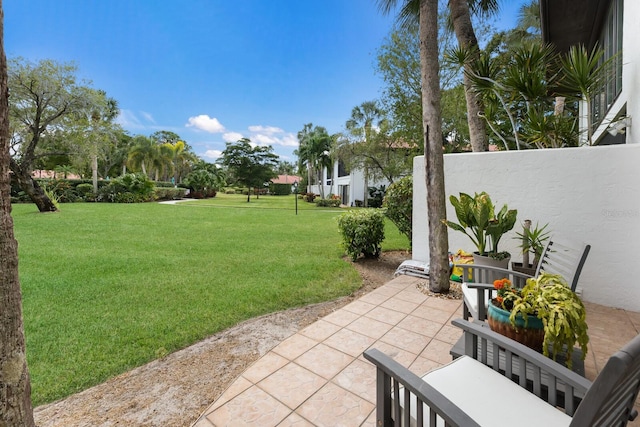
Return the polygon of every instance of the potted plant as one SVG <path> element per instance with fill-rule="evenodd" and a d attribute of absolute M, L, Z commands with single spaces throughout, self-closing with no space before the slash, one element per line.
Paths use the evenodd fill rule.
<path fill-rule="evenodd" d="M 542 272 L 539 277 L 528 279 L 525 287 L 521 289 L 514 288 L 508 279 L 495 280 L 494 286 L 498 291 L 498 296 L 490 301 L 488 313 L 488 321 L 491 328 L 502 334 L 505 329 L 504 311 L 508 313 L 508 320 L 512 336 L 507 333 L 503 333 L 520 342 L 518 335 L 524 335 L 527 328 L 541 329 L 542 343 L 532 347 L 542 351 L 545 356 L 551 356 L 555 361 L 558 354 L 566 353 L 566 366 L 571 369 L 574 345 L 578 344 L 582 352 L 582 360 L 586 357 L 589 338 L 587 333 L 586 312 L 584 305 L 578 296 L 569 287 L 566 282 L 561 276 Z"/>
<path fill-rule="evenodd" d="M 502 236 L 514 227 L 516 221 L 517 211 L 513 209 L 509 210 L 506 203 L 498 212 L 493 204 L 489 195 L 484 191 L 472 197 L 465 193 L 460 193 L 460 197 L 451 196 L 450 201 L 455 210 L 458 223 L 446 220 L 443 222 L 449 227 L 465 234 L 471 239 L 477 250 L 474 254 L 474 264 L 493 265 L 507 269 L 511 254 L 505 251 L 499 251 L 498 244 Z"/>
<path fill-rule="evenodd" d="M 525 220 L 523 224 L 523 232 L 517 232 L 515 239 L 519 239 L 521 243 L 519 246 L 522 251 L 523 259 L 523 263 L 512 262 L 512 269 L 532 276 L 534 275 L 546 244 L 550 236 L 550 232 L 546 230 L 548 223 L 541 227 L 537 222 L 535 227 L 531 229 L 531 220 Z M 529 254 L 533 255 L 533 262 L 529 264 Z"/>

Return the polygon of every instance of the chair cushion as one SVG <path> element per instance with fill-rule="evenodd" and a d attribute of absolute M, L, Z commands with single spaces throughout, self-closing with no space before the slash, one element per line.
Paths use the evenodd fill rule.
<path fill-rule="evenodd" d="M 478 289 L 474 288 L 469 288 L 467 284 L 463 283 L 461 286 L 461 290 L 463 294 L 464 303 L 467 307 L 471 315 L 474 319 L 481 320 L 485 319 L 478 319 Z M 484 290 L 485 296 L 485 314 L 487 311 L 488 307 L 487 307 L 490 296 L 490 290 Z"/>
<path fill-rule="evenodd" d="M 468 356 L 463 356 L 448 364 L 430 372 L 424 376 L 423 380 L 435 388 L 481 425 L 494 426 L 567 426 L 571 423 L 571 418 L 567 415 L 487 366 Z"/>

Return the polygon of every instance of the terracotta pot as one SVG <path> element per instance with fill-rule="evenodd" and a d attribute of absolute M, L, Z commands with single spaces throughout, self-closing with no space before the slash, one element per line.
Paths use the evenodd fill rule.
<path fill-rule="evenodd" d="M 519 313 L 515 320 L 516 326 L 512 325 L 510 321 L 510 312 L 494 305 L 493 300 L 489 302 L 487 320 L 491 329 L 496 332 L 501 334 L 537 351 L 541 352 L 545 334 L 542 321 L 538 317 L 529 315 L 527 318 L 526 327 L 524 318 Z"/>

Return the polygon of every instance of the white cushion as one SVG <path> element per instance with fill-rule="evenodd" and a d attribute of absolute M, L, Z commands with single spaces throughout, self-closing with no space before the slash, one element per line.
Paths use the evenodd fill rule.
<path fill-rule="evenodd" d="M 479 424 L 485 426 L 568 426 L 571 422 L 571 417 L 562 412 L 492 369 L 468 356 L 463 356 L 446 365 L 430 372 L 423 377 L 424 381 L 434 387 Z M 415 421 L 415 400 L 412 406 L 412 417 Z M 428 419 L 424 425 L 428 426 Z M 425 406 L 425 415 L 428 410 Z"/>
<path fill-rule="evenodd" d="M 464 302 L 473 318 L 476 319 L 478 318 L 478 289 L 474 288 L 469 288 L 467 284 L 463 283 L 461 286 Z M 490 298 L 490 290 L 487 289 L 483 291 L 485 294 L 485 314 L 488 309 L 488 302 Z M 483 319 L 477 319 L 480 320 L 485 320 Z"/>

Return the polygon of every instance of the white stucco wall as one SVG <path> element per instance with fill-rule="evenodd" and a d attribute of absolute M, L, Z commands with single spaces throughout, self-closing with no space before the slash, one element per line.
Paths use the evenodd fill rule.
<path fill-rule="evenodd" d="M 506 203 L 509 207 L 518 210 L 518 222 L 528 219 L 541 224 L 549 223 L 552 232 L 574 240 L 590 243 L 592 247 L 578 285 L 585 300 L 640 312 L 640 143 L 613 146 L 445 155 L 445 184 L 447 196 L 447 217 L 455 221 L 455 212 L 448 201 L 449 195 L 464 192 L 471 194 L 485 190 L 499 207 Z M 415 157 L 414 164 L 413 259 L 428 262 L 429 255 L 424 172 L 424 157 Z M 469 239 L 461 233 L 449 229 L 449 246 L 451 253 L 460 249 L 474 251 Z M 515 231 L 520 228 L 519 224 L 500 241 L 501 249 L 509 250 L 514 258 L 519 259 Z"/>

